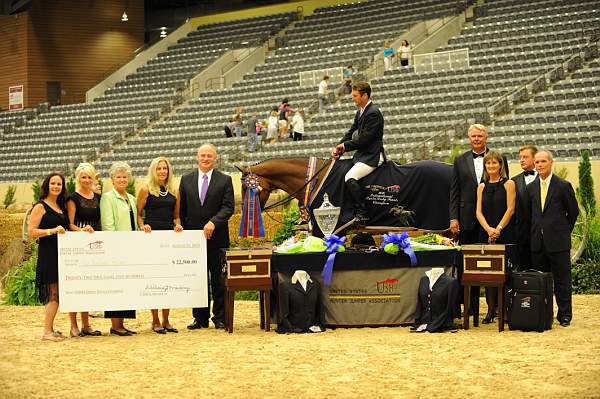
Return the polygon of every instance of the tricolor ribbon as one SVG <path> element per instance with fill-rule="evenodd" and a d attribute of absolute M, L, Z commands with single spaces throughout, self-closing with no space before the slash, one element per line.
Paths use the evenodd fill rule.
<path fill-rule="evenodd" d="M 327 248 L 326 251 L 329 255 L 325 264 L 323 270 L 321 274 L 325 285 L 328 286 L 331 284 L 333 268 L 334 263 L 338 248 L 345 243 L 347 237 L 339 237 L 333 234 L 324 239 L 324 244 Z"/>
<path fill-rule="evenodd" d="M 417 259 L 415 254 L 410 244 L 410 240 L 408 234 L 404 232 L 400 234 L 396 234 L 392 233 L 383 235 L 383 241 L 380 248 L 384 248 L 385 252 L 393 254 L 397 254 L 398 249 L 402 249 L 403 252 L 410 257 L 411 266 L 417 266 Z"/>
<path fill-rule="evenodd" d="M 256 238 L 263 237 L 265 236 L 260 205 L 258 176 L 250 172 L 243 180 L 243 185 L 246 189 L 244 198 L 239 233 L 240 237 L 246 237 L 250 236 Z"/>

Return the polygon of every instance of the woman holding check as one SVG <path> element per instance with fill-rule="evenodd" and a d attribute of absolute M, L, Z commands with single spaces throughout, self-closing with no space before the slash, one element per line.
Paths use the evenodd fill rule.
<path fill-rule="evenodd" d="M 126 192 L 131 174 L 131 168 L 126 162 L 114 162 L 110 168 L 109 171 L 114 189 L 102 195 L 100 202 L 101 223 L 103 231 L 133 231 L 138 230 L 137 218 L 136 199 L 134 196 Z M 105 318 L 111 318 L 111 325 L 110 333 L 119 336 L 130 336 L 137 333 L 124 327 L 124 318 L 135 318 L 136 314 L 135 310 L 119 310 L 117 311 L 105 311 Z"/>
<path fill-rule="evenodd" d="M 151 163 L 148 171 L 147 182 L 140 190 L 137 197 L 137 213 L 138 225 L 143 226 L 143 230 L 148 233 L 154 230 L 174 230 L 178 232 L 183 230 L 182 225 L 174 223 L 175 216 L 175 207 L 177 200 L 177 194 L 173 178 L 173 168 L 167 158 L 163 157 L 157 157 Z M 161 324 L 158 314 L 158 309 L 152 309 L 152 330 L 159 334 L 165 334 L 168 332 L 176 333 L 179 331 L 171 325 L 169 321 L 169 309 L 162 309 L 163 320 Z"/>

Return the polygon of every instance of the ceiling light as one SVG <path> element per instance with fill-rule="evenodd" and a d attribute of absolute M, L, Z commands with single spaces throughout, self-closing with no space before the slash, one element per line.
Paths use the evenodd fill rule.
<path fill-rule="evenodd" d="M 161 27 L 160 36 L 162 38 L 166 37 L 167 35 L 166 27 Z"/>
<path fill-rule="evenodd" d="M 124 11 L 121 18 L 121 21 L 125 22 L 128 21 L 128 17 L 125 11 Z"/>

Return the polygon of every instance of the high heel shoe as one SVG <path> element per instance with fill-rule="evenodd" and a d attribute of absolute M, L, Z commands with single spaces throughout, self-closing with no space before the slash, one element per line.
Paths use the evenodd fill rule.
<path fill-rule="evenodd" d="M 482 324 L 489 324 L 494 322 L 495 315 L 491 314 L 487 314 L 483 320 L 482 319 Z"/>

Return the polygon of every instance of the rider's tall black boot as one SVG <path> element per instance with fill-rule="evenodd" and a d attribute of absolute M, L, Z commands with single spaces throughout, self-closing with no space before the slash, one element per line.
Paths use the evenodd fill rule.
<path fill-rule="evenodd" d="M 365 200 L 363 191 L 359 183 L 356 179 L 352 178 L 345 182 L 345 186 L 352 199 L 354 204 L 355 218 L 358 223 L 362 224 L 366 224 L 369 219 L 366 212 L 365 204 Z"/>

